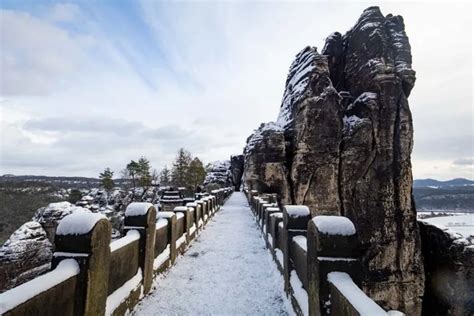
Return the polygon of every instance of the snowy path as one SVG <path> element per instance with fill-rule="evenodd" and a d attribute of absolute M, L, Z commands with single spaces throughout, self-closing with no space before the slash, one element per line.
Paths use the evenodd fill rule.
<path fill-rule="evenodd" d="M 135 315 L 193 315 L 200 314 L 213 315 L 217 314 L 262 315 L 282 315 L 293 314 L 290 303 L 285 296 L 283 289 L 283 279 L 265 246 L 264 242 L 249 209 L 245 196 L 241 193 L 234 193 L 230 198 L 205 228 L 183 256 L 179 257 L 175 266 L 156 281 L 156 289 L 135 308 Z"/>

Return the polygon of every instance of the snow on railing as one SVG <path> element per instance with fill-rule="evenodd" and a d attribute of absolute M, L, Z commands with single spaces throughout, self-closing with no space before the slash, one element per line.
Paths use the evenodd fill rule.
<path fill-rule="evenodd" d="M 42 293 L 49 290 L 72 277 L 76 276 L 80 271 L 78 263 L 73 259 L 66 259 L 61 261 L 55 269 L 49 272 L 27 282 L 0 294 L 0 314 L 2 314 Z"/>
<path fill-rule="evenodd" d="M 202 222 L 202 215 L 199 219 L 196 215 L 200 209 L 199 201 L 181 207 L 189 218 L 194 218 L 195 222 L 187 223 L 183 234 L 178 237 L 178 232 L 183 230 L 178 225 L 177 219 L 186 216 L 181 212 L 157 212 L 152 203 L 133 202 L 125 210 L 124 228 L 127 232 L 124 237 L 111 242 L 111 223 L 102 215 L 78 207 L 73 213 L 63 218 L 58 225 L 55 242 L 56 250 L 52 264 L 56 269 L 1 294 L 0 295 L 0 314 L 8 312 L 14 314 L 33 315 L 33 311 L 44 310 L 46 314 L 67 312 L 64 307 L 75 313 L 99 315 L 130 312 L 142 296 L 150 291 L 154 275 L 169 267 L 177 258 L 177 249 L 184 251 L 190 240 L 196 236 L 197 227 Z M 202 202 L 206 209 L 206 219 L 211 218 L 234 190 L 226 188 L 215 191 Z M 155 257 L 155 246 L 156 238 L 162 236 L 155 233 L 165 234 L 159 228 L 170 227 L 161 246 L 165 249 Z M 138 240 L 139 249 L 132 254 L 115 252 L 130 244 Z M 76 275 L 75 285 L 66 290 L 61 285 Z M 112 266 L 110 262 L 127 261 Z M 135 275 L 128 279 L 131 271 L 137 271 Z M 44 302 L 49 302 L 49 306 L 43 306 Z M 42 293 L 41 299 L 34 298 Z M 171 264 L 165 265 L 168 260 Z M 110 290 L 114 291 L 107 295 Z"/>
<path fill-rule="evenodd" d="M 331 298 L 337 300 L 336 296 L 340 293 L 343 297 L 342 299 L 347 301 L 359 314 L 361 316 L 388 316 L 387 312 L 385 311 L 370 298 L 356 285 L 352 279 L 347 273 L 341 272 L 330 272 L 327 276 L 327 281 L 331 284 L 337 289 L 339 293 L 331 290 Z M 343 302 L 338 301 L 340 305 Z"/>
<path fill-rule="evenodd" d="M 136 230 L 131 230 L 127 232 L 126 236 L 123 237 L 114 241 L 110 244 L 110 251 L 113 252 L 137 240 L 139 240 L 140 237 L 140 233 Z"/>
<path fill-rule="evenodd" d="M 285 289 L 288 295 L 292 297 L 292 302 L 297 313 L 305 315 L 333 314 L 329 309 L 332 302 L 337 298 L 329 295 L 330 286 L 335 286 L 340 290 L 339 301 L 347 301 L 356 308 L 360 315 L 390 315 L 379 306 L 360 289 L 351 279 L 353 273 L 358 281 L 361 274 L 360 260 L 353 255 L 359 253 L 355 226 L 350 219 L 342 216 L 316 216 L 311 219 L 309 208 L 303 205 L 285 205 L 281 207 L 281 212 L 267 207 L 276 197 L 272 194 L 260 194 L 255 190 L 244 188 L 249 204 L 258 224 L 262 227 L 266 226 L 263 234 L 265 241 L 285 280 Z M 343 270 L 342 276 L 334 271 L 335 267 Z M 331 285 L 328 281 L 328 275 L 332 275 L 331 279 Z M 361 301 L 363 306 L 358 306 Z"/>

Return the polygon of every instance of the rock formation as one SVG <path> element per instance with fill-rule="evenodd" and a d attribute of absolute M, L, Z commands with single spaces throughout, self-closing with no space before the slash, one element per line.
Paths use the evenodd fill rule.
<path fill-rule="evenodd" d="M 48 270 L 52 255 L 52 245 L 48 239 L 46 232 L 38 222 L 31 221 L 24 224 L 12 234 L 0 249 L 0 292 L 1 292 L 25 282 Z"/>
<path fill-rule="evenodd" d="M 61 219 L 78 209 L 83 209 L 68 202 L 58 202 L 56 203 L 51 203 L 46 207 L 41 208 L 37 210 L 33 219 L 35 221 L 39 223 L 45 231 L 50 242 L 54 245 L 54 238 L 56 229 L 58 224 Z"/>
<path fill-rule="evenodd" d="M 328 37 L 320 55 L 315 47 L 307 47 L 298 54 L 290 69 L 277 123 L 267 123 L 248 139 L 245 155 L 244 183 L 248 187 L 263 192 L 274 191 L 290 203 L 309 205 L 312 215 L 327 214 L 343 215 L 350 218 L 356 226 L 359 240 L 363 248 L 362 261 L 365 271 L 363 287 L 368 294 L 386 309 L 398 309 L 409 315 L 420 315 L 424 277 L 419 234 L 412 194 L 411 154 L 413 143 L 413 125 L 407 99 L 415 83 L 415 72 L 411 68 L 411 52 L 402 17 L 389 15 L 384 17 L 378 7 L 370 7 L 364 11 L 354 27 L 344 35 L 336 32 Z M 269 165 L 274 166 L 271 173 L 275 180 L 268 181 L 267 170 Z"/>
<path fill-rule="evenodd" d="M 244 151 L 245 161 L 244 172 L 243 176 L 246 187 L 253 190 L 257 190 L 260 192 L 277 193 L 282 203 L 289 204 L 291 199 L 288 181 L 287 177 L 288 171 L 286 167 L 286 153 L 284 131 L 280 126 L 274 123 L 267 123 L 260 126 L 247 140 L 247 144 Z"/>
<path fill-rule="evenodd" d="M 211 163 L 208 169 L 205 179 L 203 183 L 205 190 L 209 191 L 220 188 L 232 185 L 232 178 L 230 170 L 231 164 L 229 160 L 224 160 L 222 161 L 216 161 Z"/>
<path fill-rule="evenodd" d="M 474 315 L 474 244 L 464 237 L 448 228 L 439 227 L 424 221 L 419 221 L 425 270 L 426 274 L 425 293 L 423 300 L 423 315 Z"/>
<path fill-rule="evenodd" d="M 239 191 L 241 186 L 243 172 L 244 166 L 244 155 L 232 155 L 230 161 L 230 170 L 232 179 L 232 183 L 236 191 Z"/>

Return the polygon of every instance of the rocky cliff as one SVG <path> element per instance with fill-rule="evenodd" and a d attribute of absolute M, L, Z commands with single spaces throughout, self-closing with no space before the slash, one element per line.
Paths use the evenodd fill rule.
<path fill-rule="evenodd" d="M 265 192 L 278 192 L 285 202 L 308 205 L 313 215 L 324 214 L 344 215 L 350 218 L 357 227 L 358 237 L 363 248 L 364 290 L 384 308 L 401 310 L 410 315 L 420 315 L 424 277 L 419 234 L 412 195 L 411 153 L 413 144 L 413 124 L 407 99 L 415 83 L 415 72 L 411 67 L 411 51 L 402 16 L 383 15 L 378 7 L 370 7 L 364 11 L 355 26 L 344 35 L 336 32 L 329 36 L 321 53 L 314 47 L 307 47 L 298 54 L 290 69 L 277 122 L 264 124 L 248 139 L 245 154 L 244 184 L 249 188 Z"/>
<path fill-rule="evenodd" d="M 242 181 L 242 177 L 244 169 L 244 155 L 232 155 L 230 161 L 230 169 L 232 180 L 232 184 L 237 192 L 238 190 L 239 192 L 241 185 Z"/>

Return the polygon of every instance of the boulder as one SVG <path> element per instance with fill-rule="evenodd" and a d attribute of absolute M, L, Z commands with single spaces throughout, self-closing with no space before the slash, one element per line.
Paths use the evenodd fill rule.
<path fill-rule="evenodd" d="M 25 282 L 45 272 L 49 269 L 50 263 L 52 256 L 52 245 L 48 239 L 47 233 L 38 222 L 31 221 L 24 224 L 12 234 L 0 249 L 0 292 L 1 292 Z"/>
<path fill-rule="evenodd" d="M 215 189 L 230 186 L 232 183 L 232 178 L 230 170 L 231 164 L 229 160 L 223 160 L 221 161 L 216 161 L 211 163 L 208 169 L 205 179 L 203 183 L 205 190 L 209 192 Z"/>

